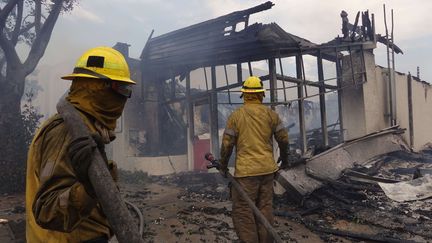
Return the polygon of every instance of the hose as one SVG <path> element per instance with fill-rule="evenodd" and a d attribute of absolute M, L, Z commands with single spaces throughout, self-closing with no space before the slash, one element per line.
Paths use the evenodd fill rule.
<path fill-rule="evenodd" d="M 126 204 L 133 208 L 137 215 L 138 215 L 139 219 L 139 232 L 141 236 L 143 235 L 144 227 L 144 218 L 142 213 L 138 207 L 132 203 L 126 200 L 124 200 Z"/>

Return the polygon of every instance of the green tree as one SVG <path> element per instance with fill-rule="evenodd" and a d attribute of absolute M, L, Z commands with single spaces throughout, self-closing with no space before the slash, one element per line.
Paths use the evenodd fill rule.
<path fill-rule="evenodd" d="M 26 132 L 26 112 L 27 107 L 24 107 L 24 115 L 21 110 L 21 101 L 24 94 L 25 82 L 25 78 L 34 71 L 37 65 L 44 53 L 49 42 L 55 24 L 60 14 L 71 11 L 77 2 L 77 0 L 0 0 L 0 121 L 0 192 L 5 192 L 24 188 L 25 174 L 24 175 L 27 149 Z M 28 53 L 23 57 L 18 55 L 18 47 L 28 46 Z"/>

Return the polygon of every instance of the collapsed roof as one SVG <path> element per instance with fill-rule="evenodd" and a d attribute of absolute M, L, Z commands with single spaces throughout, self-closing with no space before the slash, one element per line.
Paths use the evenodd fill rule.
<path fill-rule="evenodd" d="M 237 11 L 224 16 L 197 24 L 149 39 L 141 55 L 144 67 L 150 70 L 171 70 L 174 74 L 178 74 L 188 70 L 192 70 L 199 67 L 232 64 L 262 60 L 275 57 L 281 57 L 294 56 L 302 51 L 303 53 L 309 49 L 318 47 L 317 45 L 307 40 L 286 32 L 275 23 L 267 24 L 256 23 L 248 26 L 249 16 L 254 13 L 260 12 L 271 8 L 274 4 L 270 1 L 255 7 L 241 11 Z"/>

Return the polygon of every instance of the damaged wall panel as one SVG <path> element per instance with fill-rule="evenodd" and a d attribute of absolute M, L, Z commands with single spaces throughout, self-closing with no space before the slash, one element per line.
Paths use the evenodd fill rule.
<path fill-rule="evenodd" d="M 315 190 L 322 186 L 322 181 L 331 180 L 335 180 L 339 178 L 345 169 L 351 168 L 358 164 L 364 164 L 370 159 L 379 155 L 400 150 L 406 146 L 400 136 L 401 130 L 396 128 L 392 128 L 379 132 L 375 133 L 344 143 L 329 150 L 313 157 L 307 161 L 306 165 L 302 165 L 286 171 L 279 171 L 276 180 L 287 190 L 288 194 L 297 202 L 301 202 L 303 197 L 307 196 Z"/>

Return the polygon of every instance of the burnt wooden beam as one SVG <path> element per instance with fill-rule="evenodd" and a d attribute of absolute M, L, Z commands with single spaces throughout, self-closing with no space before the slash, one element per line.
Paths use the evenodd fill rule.
<path fill-rule="evenodd" d="M 193 34 L 197 30 L 203 30 L 207 29 L 212 26 L 228 26 L 232 25 L 232 22 L 241 22 L 245 21 L 245 17 L 255 13 L 261 12 L 270 9 L 274 5 L 272 2 L 268 1 L 264 3 L 251 8 L 240 11 L 238 11 L 213 19 L 187 27 L 165 34 L 151 39 L 151 41 L 159 41 L 165 39 L 170 39 L 179 35 L 183 35 L 188 34 L 192 32 Z"/>
<path fill-rule="evenodd" d="M 275 60 L 276 59 L 272 58 L 268 60 L 269 70 L 270 97 L 270 102 L 273 103 L 277 102 L 278 98 L 277 97 L 277 86 L 276 67 Z M 274 111 L 275 107 L 274 104 L 273 106 L 272 104 L 271 107 Z"/>
<path fill-rule="evenodd" d="M 352 238 L 377 242 L 390 243 L 414 243 L 418 241 L 407 240 L 405 239 L 400 239 L 389 237 L 383 236 L 379 234 L 372 234 L 358 233 L 350 231 L 335 229 L 321 227 L 317 227 L 310 224 L 306 226 L 311 230 L 315 231 L 341 236 Z"/>
<path fill-rule="evenodd" d="M 216 73 L 216 67 L 212 65 L 211 70 L 211 81 L 210 104 L 210 122 L 211 152 L 214 154 L 219 154 L 219 148 L 218 117 L 218 103 L 216 87 L 217 86 Z"/>
<path fill-rule="evenodd" d="M 320 110 L 321 126 L 322 132 L 323 146 L 326 147 L 329 145 L 328 137 L 327 124 L 326 111 L 325 94 L 324 81 L 323 61 L 322 58 L 321 53 L 322 52 L 318 51 L 317 58 L 318 73 L 318 77 L 320 85 L 319 90 L 320 95 L 319 96 Z"/>
<path fill-rule="evenodd" d="M 302 82 L 298 85 L 297 89 L 298 99 L 298 106 L 299 122 L 299 126 L 300 138 L 302 142 L 302 145 L 301 143 L 303 153 L 306 152 L 307 148 L 307 144 L 306 129 L 304 111 L 304 101 L 303 99 L 304 95 L 304 91 L 303 87 L 304 83 L 303 68 L 303 64 L 302 55 L 297 55 L 296 58 L 296 71 L 297 79 L 302 80 Z"/>
<path fill-rule="evenodd" d="M 287 76 L 283 76 L 279 74 L 276 74 L 277 80 L 279 80 L 293 83 L 298 84 L 302 84 L 303 82 L 306 86 L 307 85 L 315 87 L 323 87 L 326 89 L 336 90 L 339 88 L 336 86 L 323 83 L 310 81 L 306 80 L 302 80 L 297 78 Z M 267 75 L 265 75 L 261 77 L 261 80 L 269 80 L 269 76 Z"/>
<path fill-rule="evenodd" d="M 338 58 L 336 61 L 336 70 L 338 97 L 338 107 L 339 119 L 338 117 L 339 122 L 340 138 L 339 137 L 340 142 L 343 142 L 344 140 L 344 128 L 343 123 L 342 98 L 343 89 L 342 88 L 342 73 L 341 60 Z M 339 50 L 335 49 L 335 53 L 338 53 L 338 51 Z"/>
<path fill-rule="evenodd" d="M 193 155 L 193 144 L 195 132 L 194 119 L 194 107 L 193 102 L 191 98 L 191 85 L 190 75 L 189 71 L 186 75 L 186 96 L 187 128 L 187 142 L 188 164 L 188 169 L 191 170 L 193 169 L 194 159 L 195 159 Z"/>
<path fill-rule="evenodd" d="M 237 83 L 241 83 L 241 84 L 243 83 L 242 72 L 242 68 L 241 63 L 237 63 L 236 65 L 237 73 Z"/>

